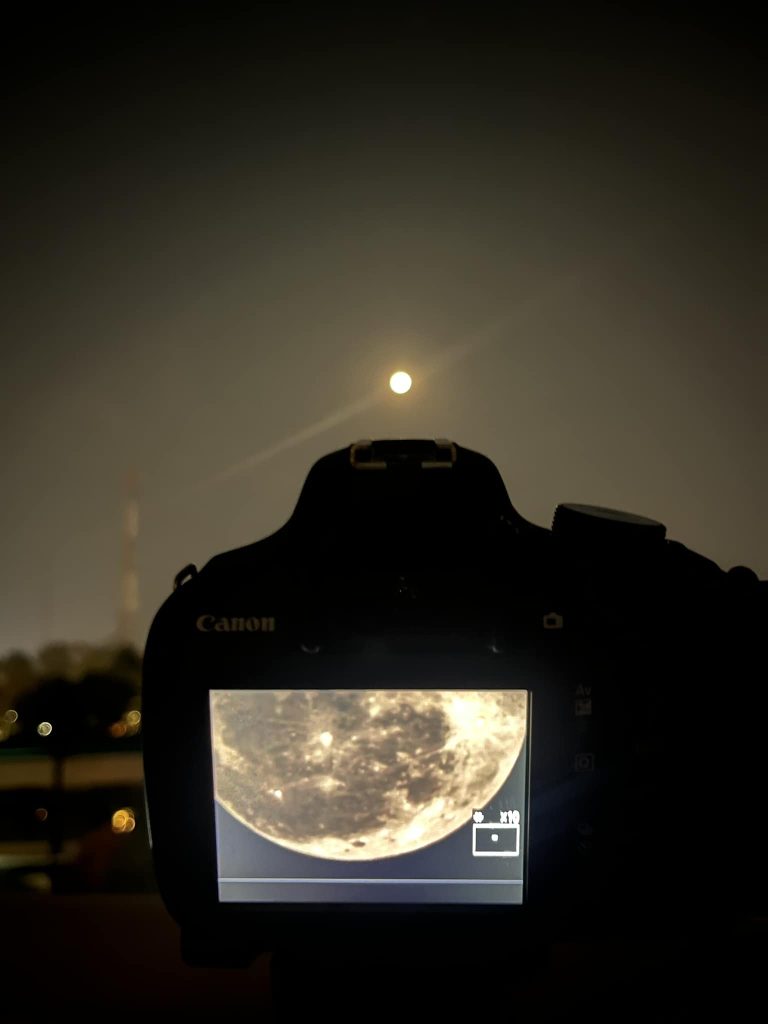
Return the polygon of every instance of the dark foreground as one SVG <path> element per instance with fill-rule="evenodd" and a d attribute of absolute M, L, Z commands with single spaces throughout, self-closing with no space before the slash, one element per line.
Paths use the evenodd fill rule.
<path fill-rule="evenodd" d="M 764 1016 L 762 976 L 768 950 L 768 921 L 746 923 L 727 936 L 661 937 L 651 942 L 615 941 L 555 947 L 547 961 L 517 974 L 500 964 L 445 970 L 405 962 L 389 968 L 341 965 L 341 974 L 330 978 L 326 972 L 283 962 L 274 973 L 287 992 L 303 992 L 316 1012 L 302 1012 L 298 1019 L 334 1021 L 464 1019 L 569 1023 L 612 1019 L 653 1024 L 710 1018 L 715 1013 L 737 1023 Z M 75 1017 L 80 1020 L 134 1020 L 169 1013 L 176 1019 L 273 1021 L 292 1018 L 281 1011 L 283 997 L 272 997 L 272 958 L 265 953 L 247 970 L 187 968 L 180 960 L 177 928 L 154 894 L 35 896 L 13 894 L 2 899 L 2 1019 L 8 1024 Z M 448 1003 L 456 1012 L 440 1011 Z"/>

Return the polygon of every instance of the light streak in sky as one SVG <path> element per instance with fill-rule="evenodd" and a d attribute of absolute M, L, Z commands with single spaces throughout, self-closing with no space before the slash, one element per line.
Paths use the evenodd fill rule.
<path fill-rule="evenodd" d="M 552 305 L 555 289 L 561 293 L 564 285 L 572 284 L 581 279 L 581 275 L 567 274 L 552 288 L 548 289 L 546 295 L 524 300 L 510 313 L 492 322 L 465 339 L 443 350 L 425 367 L 419 368 L 418 377 L 422 381 L 444 372 L 465 359 L 507 338 L 515 337 L 514 330 L 519 331 L 527 319 L 542 308 L 546 297 L 547 308 Z M 322 434 L 391 399 L 391 394 L 377 389 L 364 397 L 333 412 L 305 428 L 286 437 L 194 485 L 191 489 L 195 491 L 236 478 L 265 463 L 274 457 L 298 446 Z"/>

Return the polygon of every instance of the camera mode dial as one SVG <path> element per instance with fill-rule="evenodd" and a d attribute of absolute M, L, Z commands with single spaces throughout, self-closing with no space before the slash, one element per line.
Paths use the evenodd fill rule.
<path fill-rule="evenodd" d="M 562 541 L 611 546 L 615 545 L 637 547 L 657 546 L 665 540 L 666 527 L 658 521 L 631 513 L 597 506 L 567 503 L 558 505 L 555 511 L 552 527 L 553 534 Z"/>

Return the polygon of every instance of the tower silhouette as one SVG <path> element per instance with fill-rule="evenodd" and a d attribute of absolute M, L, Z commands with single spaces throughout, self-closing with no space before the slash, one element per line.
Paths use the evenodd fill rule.
<path fill-rule="evenodd" d="M 139 527 L 139 483 L 137 470 L 131 470 L 126 475 L 123 494 L 123 513 L 121 547 L 121 561 L 120 590 L 115 638 L 116 643 L 122 646 L 137 646 L 137 635 L 139 603 L 139 592 L 137 562 L 137 547 Z"/>

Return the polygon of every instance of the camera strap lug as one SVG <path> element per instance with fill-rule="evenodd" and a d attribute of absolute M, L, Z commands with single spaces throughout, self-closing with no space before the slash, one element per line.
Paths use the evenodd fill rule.
<path fill-rule="evenodd" d="M 177 573 L 175 577 L 174 576 L 173 587 L 174 591 L 196 576 L 197 576 L 198 572 L 196 565 L 190 563 Z"/>

